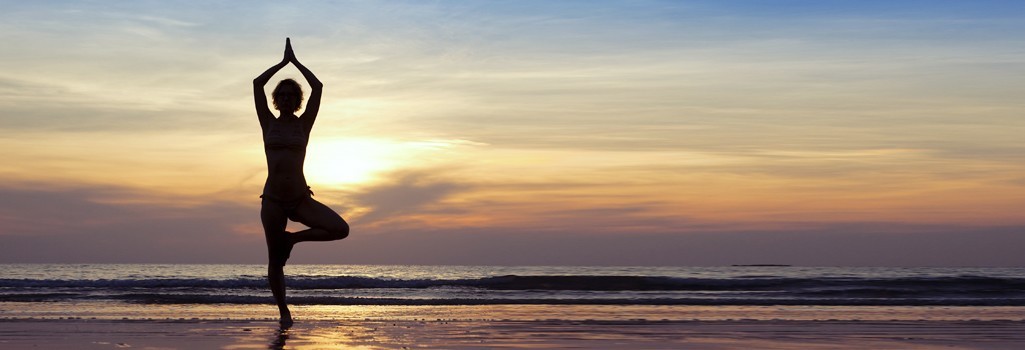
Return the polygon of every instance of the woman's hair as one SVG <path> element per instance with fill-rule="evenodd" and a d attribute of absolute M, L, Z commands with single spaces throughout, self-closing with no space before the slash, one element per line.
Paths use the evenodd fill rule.
<path fill-rule="evenodd" d="M 284 79 L 279 82 L 272 93 L 273 103 L 274 107 L 279 110 L 281 109 L 278 104 L 278 97 L 283 87 L 292 87 L 295 92 L 296 96 L 294 97 L 297 101 L 295 108 L 292 112 L 297 112 L 300 108 L 304 99 L 302 88 L 299 83 L 292 79 Z"/>

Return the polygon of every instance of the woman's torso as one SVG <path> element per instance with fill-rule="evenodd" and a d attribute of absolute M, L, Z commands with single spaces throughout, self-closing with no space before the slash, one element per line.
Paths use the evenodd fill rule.
<path fill-rule="evenodd" d="M 268 175 L 263 194 L 289 200 L 309 193 L 303 170 L 304 161 L 308 142 L 308 134 L 299 118 L 282 116 L 267 123 L 263 131 L 264 146 L 268 169 Z"/>

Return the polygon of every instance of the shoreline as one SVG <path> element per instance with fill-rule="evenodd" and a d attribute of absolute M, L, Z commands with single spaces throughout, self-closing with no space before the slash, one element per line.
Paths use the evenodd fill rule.
<path fill-rule="evenodd" d="M 665 321 L 733 321 L 737 320 L 792 321 L 1025 321 L 1025 307 L 1015 306 L 828 306 L 816 305 L 728 306 L 680 305 L 533 305 L 496 304 L 492 305 L 403 305 L 289 305 L 295 319 L 335 321 L 369 320 L 400 321 L 427 319 L 487 319 L 521 321 L 535 321 L 553 318 L 569 321 L 589 321 L 594 320 L 615 321 L 654 320 Z M 31 320 L 93 319 L 102 320 L 188 320 L 211 321 L 225 320 L 240 321 L 276 320 L 278 314 L 273 304 L 144 304 L 109 301 L 76 301 L 72 302 L 0 302 L 0 320 Z"/>

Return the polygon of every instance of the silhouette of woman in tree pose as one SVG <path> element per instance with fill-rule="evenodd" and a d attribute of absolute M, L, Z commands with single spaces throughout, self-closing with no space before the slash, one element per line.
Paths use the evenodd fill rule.
<path fill-rule="evenodd" d="M 293 321 L 285 300 L 284 266 L 295 243 L 309 241 L 331 241 L 346 238 L 349 232 L 349 226 L 341 216 L 325 205 L 312 198 L 312 192 L 305 179 L 303 168 L 309 136 L 319 111 L 323 85 L 314 74 L 297 60 L 290 45 L 290 41 L 287 37 L 283 60 L 268 69 L 253 81 L 255 106 L 262 130 L 268 173 L 262 196 L 261 220 L 264 228 L 269 257 L 268 280 L 280 313 L 280 325 L 284 328 L 290 327 Z M 272 93 L 274 107 L 280 112 L 276 118 L 268 107 L 264 87 L 272 76 L 289 63 L 294 64 L 302 74 L 312 88 L 305 112 L 300 116 L 294 115 L 301 107 L 303 96 L 302 88 L 295 80 L 287 79 L 280 81 Z M 284 231 L 289 219 L 308 226 L 306 230 L 295 232 Z"/>

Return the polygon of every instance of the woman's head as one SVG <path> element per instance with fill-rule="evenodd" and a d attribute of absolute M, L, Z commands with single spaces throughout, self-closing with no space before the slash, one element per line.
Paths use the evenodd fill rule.
<path fill-rule="evenodd" d="M 277 85 L 272 94 L 273 102 L 274 107 L 278 110 L 283 111 L 297 112 L 300 108 L 304 98 L 301 86 L 294 79 L 284 79 Z"/>

